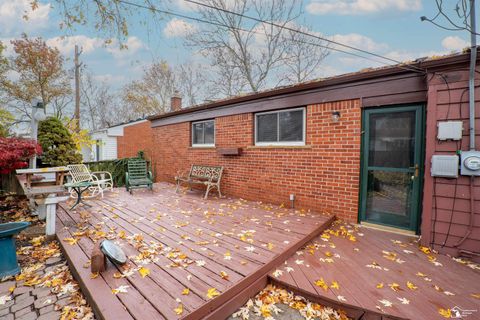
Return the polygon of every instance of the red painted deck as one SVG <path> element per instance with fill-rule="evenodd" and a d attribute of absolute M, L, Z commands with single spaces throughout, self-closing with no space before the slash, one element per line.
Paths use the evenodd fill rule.
<path fill-rule="evenodd" d="M 85 295 L 99 318 L 108 319 L 199 319 L 207 316 L 218 319 L 226 317 L 266 284 L 269 270 L 281 263 L 329 226 L 333 217 L 281 208 L 264 204 L 229 198 L 202 200 L 201 193 L 193 192 L 176 194 L 171 184 L 156 184 L 153 192 L 146 190 L 135 190 L 133 196 L 121 189 L 88 202 L 92 207 L 83 206 L 70 212 L 67 204 L 61 204 L 57 216 L 57 235 L 73 273 L 79 282 Z M 116 241 L 130 258 L 126 269 L 110 264 L 108 270 L 93 278 L 89 266 L 92 247 L 96 241 L 104 238 Z M 142 278 L 139 267 L 148 268 L 149 274 Z M 114 294 L 111 290 L 123 287 L 127 292 Z M 218 296 L 207 298 L 208 290 L 218 292 Z"/>
<path fill-rule="evenodd" d="M 335 222 L 334 226 L 291 257 L 282 265 L 273 269 L 269 276 L 273 283 L 284 286 L 320 303 L 346 310 L 351 317 L 358 319 L 439 319 L 449 318 L 448 309 L 454 317 L 454 307 L 465 310 L 478 310 L 460 319 L 480 319 L 480 267 L 476 264 L 464 265 L 447 256 L 429 252 L 425 247 L 423 252 L 416 242 L 416 238 L 392 233 L 353 226 Z M 282 270 L 282 275 L 273 276 L 275 270 Z M 440 314 L 441 308 L 445 313 L 445 317 Z"/>

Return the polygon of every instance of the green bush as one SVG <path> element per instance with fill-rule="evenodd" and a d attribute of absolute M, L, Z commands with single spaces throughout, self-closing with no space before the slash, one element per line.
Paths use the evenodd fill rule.
<path fill-rule="evenodd" d="M 54 117 L 51 117 L 39 123 L 38 136 L 38 140 L 42 148 L 43 152 L 41 159 L 43 165 L 56 166 L 62 166 L 70 164 L 81 163 L 82 159 L 81 154 L 77 151 L 76 146 L 68 129 L 64 126 L 60 120 Z"/>
<path fill-rule="evenodd" d="M 127 171 L 127 166 L 129 158 L 122 158 L 124 159 L 108 160 L 93 162 L 85 162 L 84 164 L 88 167 L 91 172 L 102 171 L 109 171 L 112 175 L 113 183 L 115 187 L 121 187 L 125 186 L 125 174 Z M 148 160 L 146 164 L 150 167 Z"/>

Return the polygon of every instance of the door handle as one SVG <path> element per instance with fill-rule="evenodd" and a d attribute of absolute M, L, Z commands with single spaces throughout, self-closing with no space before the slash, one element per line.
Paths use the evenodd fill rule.
<path fill-rule="evenodd" d="M 414 167 L 410 167 L 410 169 L 414 169 L 414 175 L 412 176 L 412 180 L 419 177 L 419 165 L 417 164 L 416 163 Z"/>

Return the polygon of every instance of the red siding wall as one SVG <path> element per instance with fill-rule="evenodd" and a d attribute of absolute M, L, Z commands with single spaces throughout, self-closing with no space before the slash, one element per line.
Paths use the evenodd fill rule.
<path fill-rule="evenodd" d="M 150 121 L 146 121 L 140 123 L 124 127 L 124 137 L 117 137 L 117 157 L 120 158 L 133 157 L 137 156 L 138 151 L 144 151 L 147 159 L 151 159 L 152 151 L 152 130 Z"/>
<path fill-rule="evenodd" d="M 338 102 L 311 105 L 307 107 L 306 147 L 255 147 L 253 140 L 254 134 L 253 129 L 254 117 L 252 113 L 221 117 L 215 119 L 216 148 L 200 149 L 191 147 L 190 122 L 163 126 L 153 128 L 154 157 L 156 165 L 157 180 L 173 182 L 177 170 L 187 171 L 192 164 L 221 165 L 225 167 L 224 179 L 222 183 L 223 192 L 229 195 L 250 199 L 289 205 L 289 194 L 295 194 L 297 208 L 301 208 L 332 212 L 339 217 L 353 222 L 357 221 L 359 182 L 361 118 L 360 103 L 358 99 Z M 216 149 L 224 147 L 241 147 L 244 152 L 239 156 L 223 156 L 218 154 Z M 334 124 L 331 119 L 331 111 L 341 111 L 341 120 Z"/>
<path fill-rule="evenodd" d="M 474 226 L 467 239 L 459 245 L 455 245 L 464 237 L 467 232 L 470 221 L 470 177 L 461 176 L 457 179 L 434 178 L 430 177 L 430 161 L 433 154 L 453 154 L 458 150 L 468 150 L 469 146 L 468 71 L 444 73 L 443 78 L 438 75 L 429 75 L 430 82 L 429 87 L 427 111 L 425 177 L 422 230 L 422 241 L 424 245 L 432 245 L 439 250 L 456 256 L 461 250 L 465 250 L 480 253 L 480 178 L 475 178 L 474 189 Z M 446 120 L 463 120 L 463 138 L 461 142 L 449 141 L 440 142 L 436 139 L 437 133 L 437 122 Z M 480 90 L 476 88 L 476 147 L 480 150 Z"/>

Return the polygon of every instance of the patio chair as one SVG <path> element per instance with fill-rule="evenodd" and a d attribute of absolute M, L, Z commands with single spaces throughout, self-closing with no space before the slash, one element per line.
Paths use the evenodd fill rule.
<path fill-rule="evenodd" d="M 148 167 L 147 163 L 144 159 L 138 158 L 133 158 L 128 160 L 127 167 L 126 177 L 125 182 L 127 192 L 128 190 L 132 195 L 132 189 L 137 188 L 148 188 L 153 191 L 153 180 L 151 171 L 148 171 Z"/>
<path fill-rule="evenodd" d="M 103 197 L 103 191 L 108 190 L 113 191 L 113 181 L 111 173 L 107 171 L 90 172 L 87 166 L 83 164 L 75 164 L 66 166 L 69 168 L 73 183 L 88 182 L 92 183 L 92 187 L 89 187 L 90 195 L 83 198 L 94 197 L 99 194 Z M 70 192 L 71 197 L 75 198 L 77 195 L 72 189 Z"/>

